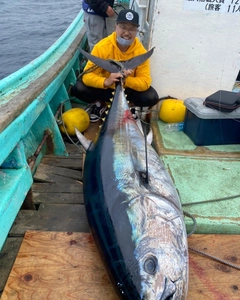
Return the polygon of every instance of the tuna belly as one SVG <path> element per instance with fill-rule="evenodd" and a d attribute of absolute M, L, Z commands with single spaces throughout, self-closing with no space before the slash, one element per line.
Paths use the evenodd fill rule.
<path fill-rule="evenodd" d="M 119 189 L 119 184 L 114 171 L 114 164 L 113 155 L 108 154 L 111 150 L 111 143 L 105 138 L 102 142 L 92 147 L 87 153 L 85 162 L 83 187 L 85 207 L 88 220 L 93 237 L 110 279 L 114 287 L 120 298 L 127 299 L 140 299 L 136 288 L 133 283 L 127 267 L 128 266 L 138 265 L 133 255 L 134 249 L 134 244 L 131 238 L 132 228 L 127 214 L 128 200 L 128 194 Z M 105 142 L 108 147 L 108 151 L 105 151 Z"/>
<path fill-rule="evenodd" d="M 131 271 L 130 270 L 139 275 L 138 264 L 136 258 L 134 255 L 135 246 L 132 240 L 132 228 L 126 213 L 128 204 L 122 200 L 121 195 L 115 202 L 115 203 L 108 207 L 105 202 L 99 203 L 93 208 L 88 205 L 86 208 L 88 210 L 87 214 L 93 237 L 101 257 L 103 261 L 110 280 L 111 281 L 116 292 L 121 299 L 141 299 L 139 293 L 141 289 L 141 285 L 140 281 L 134 282 Z"/>

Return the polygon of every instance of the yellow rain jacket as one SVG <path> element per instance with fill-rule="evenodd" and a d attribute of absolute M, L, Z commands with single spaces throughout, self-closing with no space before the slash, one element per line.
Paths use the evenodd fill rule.
<path fill-rule="evenodd" d="M 147 52 L 137 37 L 135 39 L 126 52 L 121 52 L 116 43 L 116 32 L 113 32 L 111 35 L 103 39 L 98 43 L 94 47 L 91 53 L 93 55 L 99 57 L 103 59 L 113 59 L 117 61 L 125 61 L 131 59 L 136 56 Z M 137 91 L 145 91 L 149 88 L 151 84 L 150 67 L 150 63 L 149 59 L 143 63 L 136 68 L 135 68 L 133 73 L 128 76 L 125 81 L 124 88 L 129 88 L 133 89 Z M 82 79 L 84 84 L 87 86 L 104 89 L 104 83 L 105 79 L 109 77 L 110 73 L 102 68 L 97 68 L 97 69 L 89 73 L 83 75 Z M 88 62 L 84 70 L 88 69 L 94 65 L 90 60 Z M 116 85 L 112 85 L 110 88 L 114 89 Z"/>

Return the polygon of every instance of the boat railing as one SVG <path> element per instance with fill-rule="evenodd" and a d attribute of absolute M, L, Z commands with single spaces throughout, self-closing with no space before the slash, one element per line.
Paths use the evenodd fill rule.
<path fill-rule="evenodd" d="M 48 151 L 58 155 L 68 155 L 56 121 L 56 117 L 60 106 L 64 104 L 65 109 L 71 108 L 71 104 L 68 100 L 70 87 L 76 80 L 76 78 L 80 71 L 80 65 L 82 57 L 79 51 L 79 47 L 85 47 L 86 39 L 82 10 L 80 12 L 65 32 L 47 51 L 24 67 L 0 81 L 0 144 L 1 148 L 0 163 L 0 228 L 1 232 L 0 239 L 0 250 L 3 245 L 14 220 L 32 185 L 34 172 L 43 155 Z M 40 152 L 39 145 L 42 144 Z"/>

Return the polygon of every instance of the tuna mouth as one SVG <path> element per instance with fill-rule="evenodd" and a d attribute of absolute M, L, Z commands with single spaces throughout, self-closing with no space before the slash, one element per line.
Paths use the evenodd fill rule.
<path fill-rule="evenodd" d="M 173 294 L 166 295 L 166 298 L 164 293 L 161 297 L 162 298 L 157 299 L 160 300 L 173 300 L 174 298 L 173 299 L 175 292 L 171 293 Z"/>
<path fill-rule="evenodd" d="M 163 299 L 165 300 L 173 300 L 173 298 L 174 294 L 167 296 L 168 297 Z"/>
<path fill-rule="evenodd" d="M 165 283 L 163 292 L 161 296 L 158 300 L 172 300 L 175 298 L 173 298 L 176 291 L 176 287 L 174 282 L 166 278 L 165 279 Z"/>
<path fill-rule="evenodd" d="M 157 290 L 159 291 L 154 291 L 152 288 L 146 292 L 142 298 L 140 299 L 147 300 L 153 299 L 160 300 L 178 300 L 183 299 L 179 294 L 176 284 L 175 283 L 177 282 L 171 280 L 167 278 L 166 277 L 162 283 L 161 288 Z"/>

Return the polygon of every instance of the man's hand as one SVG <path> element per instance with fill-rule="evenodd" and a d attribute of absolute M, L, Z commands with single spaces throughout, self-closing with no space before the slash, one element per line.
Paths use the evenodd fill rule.
<path fill-rule="evenodd" d="M 108 87 L 114 84 L 114 83 L 119 82 L 120 78 L 123 78 L 123 75 L 120 73 L 111 73 L 109 77 L 105 79 L 104 83 L 104 87 Z"/>
<path fill-rule="evenodd" d="M 131 69 L 127 69 L 129 70 L 123 70 L 123 78 L 125 79 L 134 71 Z"/>
<path fill-rule="evenodd" d="M 115 14 L 115 13 L 112 7 L 110 6 L 108 6 L 106 13 L 109 17 L 113 17 Z"/>
<path fill-rule="evenodd" d="M 105 79 L 104 83 L 104 87 L 108 87 L 112 85 L 117 82 L 119 82 L 120 78 L 123 78 L 123 84 L 125 80 L 133 71 L 132 69 L 127 69 L 129 70 L 123 70 L 123 72 L 121 73 L 111 73 L 109 77 Z"/>

